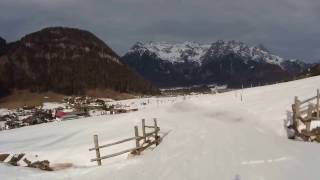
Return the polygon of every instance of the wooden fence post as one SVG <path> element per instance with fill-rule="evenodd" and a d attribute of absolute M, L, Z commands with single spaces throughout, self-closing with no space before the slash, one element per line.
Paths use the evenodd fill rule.
<path fill-rule="evenodd" d="M 146 141 L 146 130 L 145 123 L 145 119 L 142 119 L 142 135 L 144 140 L 144 144 Z"/>
<path fill-rule="evenodd" d="M 100 153 L 98 139 L 98 135 L 94 135 L 94 144 L 96 152 L 96 155 L 98 166 L 101 166 L 102 162 L 101 164 L 101 159 L 99 159 L 100 157 Z"/>
<path fill-rule="evenodd" d="M 299 127 L 299 121 L 298 117 L 300 116 L 300 112 L 299 107 L 300 109 L 300 103 L 297 96 L 295 96 L 294 103 L 294 116 L 293 121 L 295 122 L 293 122 L 298 130 Z"/>
<path fill-rule="evenodd" d="M 317 115 L 317 119 L 319 119 L 320 116 L 319 111 L 320 106 L 319 108 L 320 94 L 319 89 L 317 89 L 317 103 L 316 107 L 317 111 L 316 110 Z"/>
<path fill-rule="evenodd" d="M 137 147 L 136 154 L 139 155 L 140 155 L 140 149 L 137 148 L 140 148 L 139 139 L 139 137 L 138 126 L 134 126 L 134 130 L 136 139 L 136 149 Z"/>
<path fill-rule="evenodd" d="M 153 118 L 154 122 L 155 136 L 156 146 L 159 145 L 158 132 L 157 119 L 155 118 L 154 119 Z"/>
<path fill-rule="evenodd" d="M 304 124 L 306 124 L 306 128 L 307 132 L 310 132 L 310 128 L 312 119 L 312 115 L 313 105 L 311 104 L 309 104 L 308 107 L 307 122 Z"/>

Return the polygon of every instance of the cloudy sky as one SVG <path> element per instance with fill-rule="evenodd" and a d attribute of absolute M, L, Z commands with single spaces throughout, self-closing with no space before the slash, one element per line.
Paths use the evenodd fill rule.
<path fill-rule="evenodd" d="M 50 26 L 67 26 L 85 29 L 94 33 L 103 40 L 120 54 L 124 53 L 137 41 L 171 41 L 175 42 L 188 41 L 196 41 L 202 43 L 213 42 L 220 39 L 225 40 L 237 40 L 246 42 L 250 45 L 263 44 L 274 53 L 287 58 L 299 58 L 310 62 L 320 60 L 320 0 L 0 0 L 0 35 L 9 41 L 17 40 L 26 34 Z"/>

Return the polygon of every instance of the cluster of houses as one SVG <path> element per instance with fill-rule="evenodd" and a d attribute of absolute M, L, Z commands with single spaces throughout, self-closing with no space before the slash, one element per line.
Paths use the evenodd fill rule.
<path fill-rule="evenodd" d="M 115 114 L 126 113 L 134 111 L 138 111 L 138 109 L 136 108 L 129 108 L 131 107 L 120 103 L 114 103 L 114 100 L 108 99 L 99 99 L 88 97 L 69 97 L 64 99 L 65 102 L 76 110 L 76 112 L 83 113 L 87 113 L 90 115 L 95 115 L 99 114 L 103 115 L 108 114 Z"/>
<path fill-rule="evenodd" d="M 227 85 L 220 85 L 214 84 L 211 84 L 207 85 L 197 85 L 185 87 L 181 87 L 169 88 L 161 89 L 162 94 L 169 96 L 186 95 L 206 94 L 213 94 L 227 92 L 231 90 Z"/>
<path fill-rule="evenodd" d="M 56 121 L 61 121 L 78 119 L 84 117 L 111 114 L 127 113 L 128 112 L 136 111 L 139 109 L 130 109 L 120 104 L 109 103 L 113 101 L 109 99 L 98 99 L 87 97 L 65 97 L 63 105 L 56 107 L 43 108 L 42 106 L 38 107 L 25 107 L 12 110 L 5 114 L 0 115 L 0 130 L 5 130 L 17 128 L 27 126 L 38 124 L 51 122 Z"/>
<path fill-rule="evenodd" d="M 0 130 L 14 129 L 17 128 L 27 126 L 44 123 L 50 122 L 54 121 L 54 118 L 52 110 L 45 110 L 40 108 L 34 107 L 26 107 L 22 108 L 19 108 L 4 115 L 0 116 Z"/>

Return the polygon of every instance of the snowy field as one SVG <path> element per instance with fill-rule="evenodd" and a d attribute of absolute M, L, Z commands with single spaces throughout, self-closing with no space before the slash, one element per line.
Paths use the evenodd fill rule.
<path fill-rule="evenodd" d="M 320 144 L 292 141 L 287 139 L 284 123 L 287 117 L 287 111 L 291 111 L 294 95 L 302 99 L 316 95 L 316 89 L 320 87 L 320 77 L 314 77 L 308 79 L 262 87 L 241 90 L 215 95 L 203 95 L 167 98 L 149 98 L 149 104 L 137 112 L 124 114 L 93 117 L 71 121 L 59 122 L 38 125 L 0 132 L 0 153 L 26 153 L 32 159 L 37 155 L 40 160 L 48 159 L 52 163 L 72 163 L 73 167 L 60 171 L 48 172 L 22 167 L 16 167 L 0 164 L 0 180 L 31 180 L 57 180 L 61 179 L 70 180 L 104 180 L 109 179 L 118 180 L 180 180 L 184 179 L 199 180 L 319 180 Z M 146 118 L 148 124 L 152 123 L 152 118 L 157 118 L 161 131 L 161 136 L 165 136 L 162 143 L 155 150 L 145 151 L 142 156 L 130 157 L 124 155 L 102 161 L 103 166 L 99 167 L 95 163 L 91 163 L 90 159 L 95 157 L 95 153 L 87 150 L 93 146 L 93 135 L 98 133 L 100 142 L 102 144 L 133 136 L 133 125 L 140 125 L 141 118 Z M 106 149 L 100 154 L 104 155 L 128 148 L 134 147 L 134 142 Z M 122 103 L 134 103 L 145 102 L 145 99 L 123 101 Z"/>

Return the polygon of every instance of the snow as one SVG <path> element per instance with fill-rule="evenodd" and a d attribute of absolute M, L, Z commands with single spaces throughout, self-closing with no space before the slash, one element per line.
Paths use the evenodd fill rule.
<path fill-rule="evenodd" d="M 245 60 L 263 61 L 267 63 L 273 64 L 281 66 L 281 64 L 284 60 L 284 59 L 278 56 L 274 55 L 267 51 L 258 47 L 253 46 L 251 47 L 242 42 L 232 41 L 224 41 L 220 40 L 212 44 L 212 48 L 210 49 L 209 49 L 211 56 L 215 56 L 220 57 L 230 53 L 236 54 L 243 58 Z"/>
<path fill-rule="evenodd" d="M 314 129 L 320 127 L 320 121 L 312 121 L 310 125 L 310 129 Z"/>
<path fill-rule="evenodd" d="M 0 130 L 5 128 L 5 121 L 0 121 Z"/>
<path fill-rule="evenodd" d="M 68 105 L 66 103 L 52 102 L 47 102 L 43 103 L 42 109 L 49 110 L 55 109 L 60 107 L 64 108 Z"/>
<path fill-rule="evenodd" d="M 11 111 L 7 109 L 3 108 L 0 108 L 0 116 L 2 116 L 10 114 Z"/>
<path fill-rule="evenodd" d="M 0 132 L 0 153 L 17 153 L 24 152 L 33 156 L 37 155 L 40 160 L 48 159 L 51 163 L 73 163 L 73 168 L 52 172 L 47 172 L 21 167 L 16 167 L 0 164 L 0 179 L 44 179 L 48 180 L 71 179 L 83 180 L 90 179 L 98 180 L 109 179 L 133 179 L 148 180 L 165 179 L 169 180 L 186 179 L 253 180 L 261 179 L 280 180 L 286 179 L 295 180 L 307 179 L 312 180 L 319 180 L 318 168 L 320 148 L 319 144 L 293 141 L 286 138 L 285 123 L 295 95 L 302 99 L 313 96 L 319 87 L 320 76 L 307 79 L 261 87 L 252 88 L 214 95 L 198 95 L 182 97 L 150 98 L 128 100 L 117 102 L 123 104 L 134 104 L 140 108 L 137 112 L 115 115 L 107 115 L 62 122 L 48 123 Z M 100 143 L 103 144 L 133 136 L 133 125 L 140 125 L 141 118 L 145 118 L 148 124 L 152 123 L 152 118 L 157 118 L 164 141 L 156 148 L 145 152 L 140 156 L 129 158 L 125 155 L 103 161 L 101 168 L 88 161 L 96 154 L 87 150 L 93 146 L 93 135 L 98 133 Z M 129 148 L 134 146 L 134 141 L 129 143 L 104 149 L 100 154 L 105 155 Z"/>
<path fill-rule="evenodd" d="M 101 58 L 108 59 L 116 63 L 121 64 L 120 60 L 117 58 L 108 54 L 103 51 L 102 51 L 98 53 L 100 57 Z"/>
<path fill-rule="evenodd" d="M 201 57 L 203 57 L 210 47 L 212 45 L 208 44 L 202 44 L 194 42 L 187 42 L 180 43 L 158 42 L 153 42 L 142 44 L 142 42 L 139 46 L 144 50 L 140 50 L 140 54 L 142 55 L 147 50 L 152 53 L 155 53 L 160 59 L 174 63 L 182 63 L 186 60 L 190 62 L 202 63 L 201 62 Z"/>
<path fill-rule="evenodd" d="M 201 65 L 204 58 L 209 51 L 212 57 L 220 57 L 232 53 L 236 54 L 247 60 L 251 59 L 255 61 L 264 61 L 264 62 L 281 66 L 281 63 L 284 62 L 284 59 L 278 56 L 272 54 L 266 50 L 254 46 L 250 47 L 242 42 L 232 41 L 224 41 L 220 40 L 211 44 L 203 44 L 195 42 L 191 42 L 187 41 L 182 43 L 158 42 L 141 43 L 140 42 L 133 46 L 129 53 L 135 52 L 139 52 L 141 57 L 146 51 L 154 54 L 162 60 L 167 61 L 173 63 L 183 63 L 186 61 L 195 62 Z"/>

